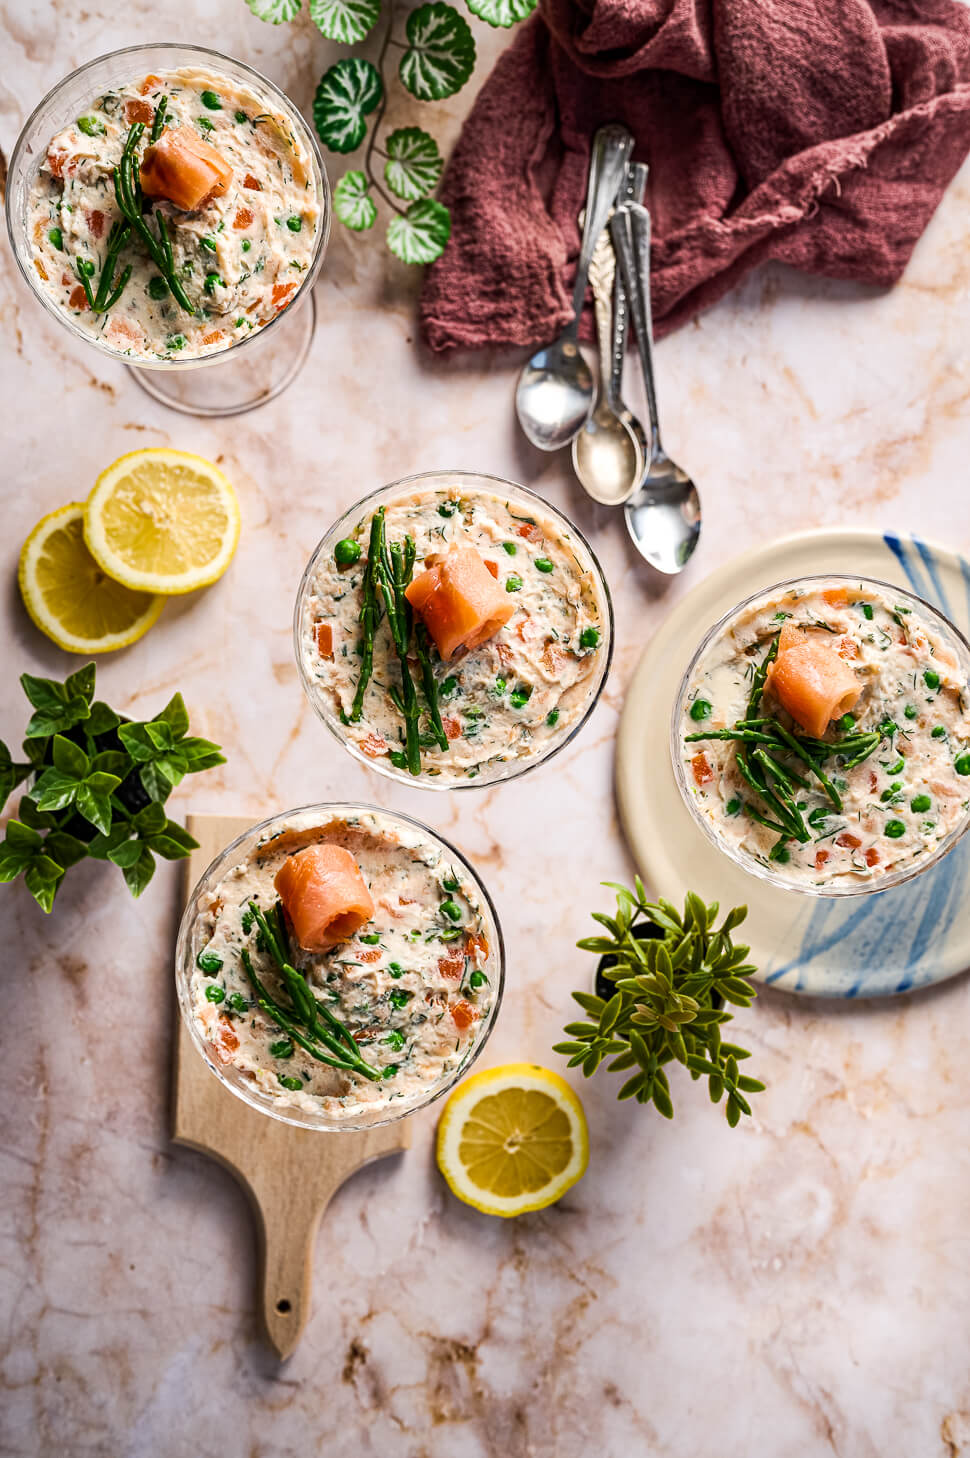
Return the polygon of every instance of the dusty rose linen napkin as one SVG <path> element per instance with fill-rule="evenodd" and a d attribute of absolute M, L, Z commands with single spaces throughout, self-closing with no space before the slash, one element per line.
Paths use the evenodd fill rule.
<path fill-rule="evenodd" d="M 503 344 L 536 345 L 551 340 L 568 318 L 591 135 L 604 122 L 621 121 L 636 137 L 635 156 L 651 165 L 647 199 L 654 225 L 652 296 L 657 334 L 667 333 L 719 298 L 757 263 L 775 258 L 809 272 L 887 286 L 896 281 L 970 145 L 970 10 L 958 0 L 587 0 L 540 0 L 541 12 L 526 23 L 482 89 L 460 136 L 440 192 L 453 215 L 453 242 L 428 272 L 421 303 L 422 331 L 433 350 Z"/>

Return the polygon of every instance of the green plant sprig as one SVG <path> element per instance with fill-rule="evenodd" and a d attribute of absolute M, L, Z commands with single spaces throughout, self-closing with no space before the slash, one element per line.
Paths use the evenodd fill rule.
<path fill-rule="evenodd" d="M 49 912 L 66 871 L 85 858 L 108 860 L 119 867 L 132 894 L 138 897 L 154 876 L 156 855 L 172 861 L 187 856 L 198 844 L 182 827 L 166 816 L 163 806 L 175 785 L 185 776 L 225 762 L 218 745 L 188 735 L 189 720 L 181 694 L 176 694 L 154 719 L 135 723 L 94 698 L 96 669 L 92 662 L 60 682 L 24 674 L 20 681 L 34 710 L 22 745 L 26 760 L 15 763 L 7 746 L 0 741 L 0 808 L 23 780 L 33 779 L 0 843 L 0 882 L 10 882 L 22 875 L 28 889 L 45 912 Z"/>
<path fill-rule="evenodd" d="M 269 992 L 256 972 L 248 947 L 241 950 L 242 965 L 253 987 L 258 1005 L 275 1023 L 316 1060 L 341 1070 L 358 1074 L 372 1081 L 380 1081 L 384 1075 L 364 1060 L 352 1035 L 343 1023 L 315 997 L 304 976 L 293 964 L 282 908 L 279 902 L 266 914 L 251 900 L 247 906 L 257 930 L 256 943 L 268 953 L 280 974 L 290 1000 L 290 1007 L 284 1007 Z"/>
<path fill-rule="evenodd" d="M 637 876 L 634 891 L 612 882 L 603 883 L 616 892 L 616 916 L 592 913 L 607 934 L 580 939 L 578 947 L 600 956 L 612 955 L 617 961 L 603 974 L 617 986 L 610 1000 L 580 991 L 572 994 L 589 1019 L 565 1025 L 568 1040 L 553 1046 L 589 1078 L 608 1057 L 607 1071 L 635 1070 L 618 1091 L 617 1099 L 651 1103 L 668 1119 L 674 1113 L 666 1067 L 679 1062 L 695 1080 L 706 1076 L 712 1103 L 726 1097 L 725 1114 L 732 1128 L 752 1110 L 745 1095 L 763 1090 L 763 1083 L 739 1072 L 738 1064 L 751 1055 L 744 1048 L 721 1040 L 721 1027 L 733 1019 L 723 1003 L 747 1008 L 757 993 L 746 978 L 757 969 L 746 961 L 750 948 L 733 944 L 731 933 L 747 916 L 747 907 L 734 907 L 715 930 L 719 904 L 706 905 L 696 893 L 688 891 L 682 915 L 667 901 L 648 902 L 642 881 Z M 663 937 L 643 941 L 633 935 L 633 924 L 642 917 L 655 922 Z"/>

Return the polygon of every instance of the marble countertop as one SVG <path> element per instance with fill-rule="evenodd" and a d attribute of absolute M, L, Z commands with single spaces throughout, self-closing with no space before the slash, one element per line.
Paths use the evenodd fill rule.
<path fill-rule="evenodd" d="M 589 1174 L 556 1208 L 514 1222 L 485 1219 L 452 1199 L 433 1167 L 434 1112 L 416 1118 L 411 1152 L 357 1174 L 334 1199 L 318 1235 L 314 1310 L 297 1354 L 281 1368 L 260 1338 L 254 1307 L 254 1232 L 247 1203 L 226 1172 L 168 1141 L 177 868 L 164 865 L 141 902 L 131 902 L 114 871 L 94 863 L 72 872 L 49 919 L 19 887 L 3 890 L 6 1107 L 1 1145 L 0 1454 L 102 1458 L 323 1455 L 327 1458 L 749 1458 L 956 1457 L 970 1452 L 967 1014 L 970 980 L 881 1004 L 843 1006 L 765 991 L 741 1023 L 768 1091 L 733 1133 L 693 1084 L 676 1090 L 676 1124 L 616 1101 L 609 1075 L 581 1086 L 593 1138 Z M 970 547 L 965 468 L 970 445 L 970 264 L 966 244 L 970 168 L 963 168 L 899 284 L 889 295 L 767 269 L 658 349 L 666 446 L 703 487 L 705 531 L 691 569 L 675 582 L 653 579 L 628 547 L 621 521 L 583 499 L 564 458 L 531 452 L 512 419 L 513 360 L 481 356 L 440 365 L 417 347 L 413 314 L 417 277 L 387 258 L 380 240 L 336 231 L 317 292 L 320 319 L 309 363 L 289 392 L 258 412 L 221 423 L 180 417 L 151 402 L 118 365 L 103 365 L 39 309 L 0 246 L 4 450 L 2 555 L 5 661 L 0 736 L 17 741 L 25 718 L 16 673 L 64 674 L 70 662 L 31 628 L 13 585 L 18 547 L 39 515 L 88 492 L 99 470 L 126 450 L 169 443 L 217 459 L 239 488 L 245 524 L 236 562 L 215 589 L 171 606 L 146 641 L 98 666 L 101 693 L 130 712 L 153 712 L 179 687 L 201 732 L 227 747 L 228 764 L 180 788 L 172 807 L 253 816 L 327 797 L 361 797 L 423 816 L 470 854 L 496 900 L 510 951 L 507 1002 L 483 1063 L 525 1059 L 562 1066 L 550 1048 L 591 968 L 574 943 L 609 896 L 596 883 L 632 874 L 612 803 L 613 740 L 625 688 L 644 642 L 690 585 L 728 556 L 785 531 L 838 522 L 879 525 Z M 488 470 L 538 488 L 590 533 L 616 596 L 618 653 L 606 695 L 580 738 L 547 768 L 512 785 L 447 799 L 400 789 L 342 755 L 302 700 L 290 646 L 290 604 L 306 557 L 335 514 L 367 489 L 412 471 L 452 466 Z M 217 46 L 264 69 L 305 107 L 331 54 L 308 20 L 272 30 L 236 0 L 137 0 L 125 7 L 1 3 L 0 143 L 6 155 L 35 100 L 71 67 L 114 46 L 170 36 Z M 438 132 L 452 141 L 471 91 L 438 108 Z M 478 26 L 480 81 L 505 38 Z M 403 103 L 391 120 L 418 119 Z"/>

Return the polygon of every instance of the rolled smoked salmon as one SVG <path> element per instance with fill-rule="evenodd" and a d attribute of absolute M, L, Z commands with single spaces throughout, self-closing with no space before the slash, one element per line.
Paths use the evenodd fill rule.
<path fill-rule="evenodd" d="M 373 918 L 375 911 L 374 903 L 354 857 L 344 848 L 329 843 L 319 843 L 306 847 L 286 860 L 275 877 L 274 884 L 299 945 L 309 952 L 323 952 L 350 938 L 360 927 Z"/>
<path fill-rule="evenodd" d="M 823 736 L 830 722 L 846 713 L 860 698 L 861 686 L 854 670 L 839 653 L 826 633 L 810 633 L 786 621 L 781 631 L 776 659 L 769 667 L 766 682 L 784 708 L 805 732 L 816 737 Z"/>
<path fill-rule="evenodd" d="M 443 659 L 449 660 L 460 647 L 474 648 L 494 635 L 512 616 L 514 606 L 503 586 L 495 579 L 478 551 L 472 547 L 459 547 L 415 578 L 405 591 L 408 600 L 423 620 Z"/>
<path fill-rule="evenodd" d="M 146 149 L 140 165 L 140 182 L 146 197 L 167 199 L 183 211 L 195 211 L 226 192 L 233 176 L 231 167 L 219 151 L 190 127 L 182 126 L 175 129 L 164 128 L 157 142 Z"/>

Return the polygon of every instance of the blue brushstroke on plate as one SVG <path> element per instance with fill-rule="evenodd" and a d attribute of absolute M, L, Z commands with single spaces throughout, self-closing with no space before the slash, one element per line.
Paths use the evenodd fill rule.
<path fill-rule="evenodd" d="M 796 956 L 771 970 L 765 981 L 773 984 L 795 973 L 797 978 L 786 985 L 792 990 L 852 998 L 899 993 L 932 983 L 945 974 L 943 951 L 950 931 L 970 892 L 970 834 L 936 866 L 904 885 L 860 900 L 822 900 L 812 909 Z M 917 538 L 907 541 L 887 532 L 883 540 L 903 570 L 913 591 L 951 617 L 965 631 L 970 621 L 970 563 L 958 558 L 966 595 L 963 619 L 951 609 L 933 550 Z"/>

